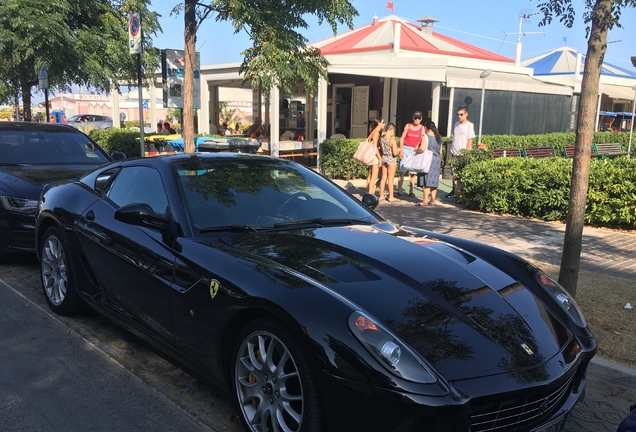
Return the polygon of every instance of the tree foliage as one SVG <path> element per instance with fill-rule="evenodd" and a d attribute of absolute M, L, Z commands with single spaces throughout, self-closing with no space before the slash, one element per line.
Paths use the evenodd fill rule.
<path fill-rule="evenodd" d="M 339 24 L 353 28 L 352 18 L 358 13 L 349 0 L 285 0 L 281 2 L 273 2 L 269 0 L 215 0 L 205 3 L 194 0 L 187 0 L 174 7 L 173 13 L 184 12 L 185 34 L 184 121 L 184 140 L 187 151 L 194 151 L 194 132 L 191 114 L 191 94 L 193 86 L 193 70 L 196 41 L 196 32 L 203 21 L 212 16 L 218 21 L 231 21 L 236 33 L 246 30 L 253 44 L 242 53 L 243 59 L 240 70 L 246 81 L 250 81 L 253 89 L 278 87 L 289 93 L 297 82 L 303 81 L 310 93 L 315 94 L 317 90 L 319 77 L 327 79 L 327 62 L 318 49 L 306 46 L 308 39 L 298 31 L 310 28 L 306 18 L 310 15 L 317 16 L 319 24 L 327 22 L 335 33 Z"/>
<path fill-rule="evenodd" d="M 616 26 L 620 27 L 621 10 L 626 7 L 635 7 L 636 0 L 585 0 L 584 21 L 587 25 L 588 44 L 583 75 L 576 128 L 575 152 L 572 170 L 572 177 L 564 243 L 559 278 L 559 282 L 575 297 L 579 271 L 586 202 L 589 180 L 591 149 L 595 123 L 597 98 L 599 87 L 601 69 L 607 48 L 607 37 L 609 30 Z M 571 27 L 575 20 L 575 6 L 572 0 L 548 0 L 538 5 L 544 16 L 542 26 L 552 22 L 552 18 L 558 18 L 566 27 Z"/>
<path fill-rule="evenodd" d="M 0 28 L 0 82 L 5 83 L 0 88 L 0 100 L 5 101 L 18 95 L 22 96 L 25 114 L 30 121 L 31 89 L 38 84 L 38 70 L 45 65 L 48 71 L 50 88 L 64 90 L 74 85 L 92 88 L 98 91 L 111 91 L 111 82 L 116 86 L 136 81 L 136 60 L 129 54 L 128 41 L 128 14 L 133 11 L 142 11 L 145 35 L 151 35 L 160 29 L 157 14 L 147 10 L 148 0 L 84 0 L 80 1 L 66 0 L 2 0 L 1 5 Z M 151 50 L 145 54 L 144 61 L 147 70 L 154 71 L 158 63 L 158 54 Z M 149 37 L 147 46 L 151 46 L 152 41 Z"/>

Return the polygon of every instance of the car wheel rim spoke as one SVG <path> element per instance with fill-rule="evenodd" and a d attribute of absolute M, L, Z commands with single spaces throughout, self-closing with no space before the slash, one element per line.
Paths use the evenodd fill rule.
<path fill-rule="evenodd" d="M 65 256 L 63 248 L 58 239 L 54 237 L 49 237 L 45 242 L 42 252 L 41 269 L 42 278 L 46 294 L 50 301 L 56 305 L 60 305 L 66 296 L 67 286 L 67 270 Z"/>
<path fill-rule="evenodd" d="M 245 418 L 253 431 L 268 430 L 286 432 L 294 432 L 300 430 L 303 418 L 304 400 L 301 378 L 294 360 L 286 346 L 277 338 L 268 332 L 260 331 L 252 334 L 244 341 L 239 350 L 236 367 L 236 383 L 238 399 Z"/>

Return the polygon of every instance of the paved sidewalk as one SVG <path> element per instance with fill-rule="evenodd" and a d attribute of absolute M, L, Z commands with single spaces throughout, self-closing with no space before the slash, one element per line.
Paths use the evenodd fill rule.
<path fill-rule="evenodd" d="M 415 198 L 402 193 L 398 202 L 381 201 L 376 211 L 385 218 L 399 223 L 481 242 L 512 252 L 532 261 L 560 265 L 565 229 L 565 224 L 539 221 L 519 217 L 494 215 L 466 210 L 452 199 L 444 197 L 451 189 L 450 180 L 441 180 L 437 200 L 437 205 L 420 207 L 414 205 L 422 200 L 422 188 L 415 188 Z M 632 279 L 636 278 L 636 233 L 623 232 L 589 227 L 585 227 L 583 233 L 581 261 L 580 269 L 621 278 Z M 353 195 L 360 196 L 365 192 L 365 179 L 351 181 L 335 181 Z M 406 178 L 403 186 L 408 187 Z"/>

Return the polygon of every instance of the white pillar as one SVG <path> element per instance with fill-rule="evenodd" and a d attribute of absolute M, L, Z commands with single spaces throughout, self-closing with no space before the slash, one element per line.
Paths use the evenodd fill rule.
<path fill-rule="evenodd" d="M 119 112 L 119 106 L 120 96 L 117 88 L 115 84 L 111 81 L 111 94 L 110 92 L 112 110 L 113 128 L 119 128 L 122 126 L 120 121 Z M 65 106 L 64 111 L 66 114 Z"/>
<path fill-rule="evenodd" d="M 278 87 L 273 87 L 270 91 L 270 110 L 271 120 L 270 129 L 269 150 L 271 156 L 278 157 L 279 155 L 280 119 L 279 121 L 280 113 L 280 91 Z"/>
<path fill-rule="evenodd" d="M 600 118 L 600 113 L 601 101 L 602 91 L 599 91 L 598 95 L 597 96 L 597 105 L 596 114 L 595 119 L 596 117 L 595 124 L 595 131 L 599 131 L 598 130 L 599 125 L 598 125 Z"/>
<path fill-rule="evenodd" d="M 383 78 L 383 98 L 382 111 L 380 114 L 381 119 L 384 119 L 386 124 L 393 122 L 391 118 L 391 114 L 394 113 L 391 109 L 391 86 L 392 78 Z"/>
<path fill-rule="evenodd" d="M 432 102 L 431 119 L 438 127 L 440 105 L 441 93 L 441 82 L 431 82 L 432 90 Z"/>
<path fill-rule="evenodd" d="M 151 127 L 155 130 L 158 122 L 157 111 L 157 89 L 154 84 L 151 83 L 149 86 L 149 101 L 150 117 Z"/>
<path fill-rule="evenodd" d="M 319 78 L 318 87 L 318 97 L 317 118 L 318 122 L 317 127 L 318 128 L 317 135 L 318 144 L 327 139 L 327 106 L 328 104 L 327 99 L 328 85 L 327 81 L 323 78 Z"/>
<path fill-rule="evenodd" d="M 453 133 L 454 119 L 457 117 L 453 115 L 455 110 L 459 107 L 453 107 L 454 95 L 454 87 L 451 87 L 450 91 L 449 100 L 448 118 L 447 127 L 447 137 L 451 137 Z"/>
<path fill-rule="evenodd" d="M 206 134 L 210 132 L 210 111 L 209 107 L 210 97 L 210 91 L 208 83 L 206 79 L 200 79 L 200 106 L 201 108 L 197 110 L 198 126 L 198 133 L 206 133 Z"/>
<path fill-rule="evenodd" d="M 391 98 L 390 102 L 391 110 L 391 120 L 396 126 L 396 134 L 401 133 L 397 128 L 397 114 L 398 98 L 398 94 L 399 78 L 391 78 Z"/>
<path fill-rule="evenodd" d="M 328 84 L 326 80 L 321 77 L 318 82 L 318 88 L 317 121 L 317 154 L 318 152 L 317 161 L 317 166 L 318 172 L 322 172 L 320 153 L 320 144 L 327 139 L 327 113 L 328 99 L 327 101 Z M 335 93 L 334 95 L 334 101 L 335 99 Z"/>

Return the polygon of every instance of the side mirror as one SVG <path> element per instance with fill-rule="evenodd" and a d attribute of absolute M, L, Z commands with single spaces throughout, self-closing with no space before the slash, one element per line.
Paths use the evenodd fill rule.
<path fill-rule="evenodd" d="M 116 210 L 114 216 L 116 220 L 133 225 L 148 227 L 164 231 L 167 228 L 169 220 L 165 218 L 156 215 L 150 206 L 144 203 L 131 203 Z"/>
<path fill-rule="evenodd" d="M 378 197 L 373 194 L 367 193 L 365 193 L 362 198 L 362 203 L 369 207 L 369 208 L 374 209 L 378 206 L 379 202 L 379 201 Z"/>
<path fill-rule="evenodd" d="M 126 154 L 120 151 L 113 151 L 115 152 L 111 153 L 111 158 L 115 161 L 123 160 L 127 159 Z"/>

